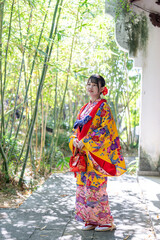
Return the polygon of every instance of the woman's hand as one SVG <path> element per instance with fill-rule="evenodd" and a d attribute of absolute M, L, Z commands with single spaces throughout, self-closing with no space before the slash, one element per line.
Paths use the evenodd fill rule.
<path fill-rule="evenodd" d="M 81 139 L 78 143 L 78 148 L 81 150 L 84 146 L 83 142 L 82 141 Z"/>
<path fill-rule="evenodd" d="M 84 146 L 83 142 L 82 141 L 81 139 L 80 141 L 76 138 L 74 138 L 73 143 L 74 147 L 76 147 L 80 149 L 81 150 Z"/>
<path fill-rule="evenodd" d="M 79 140 L 76 138 L 74 138 L 73 143 L 74 147 L 75 147 L 79 148 L 78 147 Z"/>

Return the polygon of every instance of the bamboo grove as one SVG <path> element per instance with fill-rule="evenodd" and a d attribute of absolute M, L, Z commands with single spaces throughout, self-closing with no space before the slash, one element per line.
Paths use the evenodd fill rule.
<path fill-rule="evenodd" d="M 106 98 L 112 109 L 120 134 L 121 138 L 126 149 L 137 146 L 136 128 L 139 124 L 139 108 L 138 104 L 140 93 L 140 73 L 137 69 L 133 69 L 133 61 L 128 58 L 128 54 L 120 50 L 116 43 L 114 35 L 114 23 L 113 19 L 105 14 L 105 10 L 104 1 L 84 0 L 45 0 L 41 1 L 23 0 L 4 0 L 0 2 L 0 90 L 1 98 L 0 107 L 1 117 L 0 128 L 0 155 L 1 171 L 8 182 L 11 177 L 17 177 L 20 184 L 24 181 L 28 171 L 32 172 L 33 177 L 40 173 L 44 175 L 61 166 L 61 169 L 68 164 L 68 157 L 70 153 L 68 147 L 68 138 L 78 111 L 80 107 L 88 100 L 85 91 L 85 86 L 87 78 L 94 73 L 98 73 L 105 77 L 109 93 Z"/>

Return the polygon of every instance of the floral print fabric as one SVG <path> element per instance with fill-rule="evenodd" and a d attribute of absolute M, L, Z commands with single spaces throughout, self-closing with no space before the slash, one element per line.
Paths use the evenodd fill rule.
<path fill-rule="evenodd" d="M 83 222 L 89 223 L 95 225 L 97 225 L 112 224 L 113 220 L 113 218 L 111 214 L 108 202 L 108 196 L 106 192 L 106 188 L 107 180 L 104 184 L 97 189 L 96 190 L 86 185 L 84 186 L 77 186 L 76 197 L 76 212 L 75 210 L 76 215 L 75 216 L 76 220 Z"/>
<path fill-rule="evenodd" d="M 113 222 L 113 218 L 111 215 L 109 206 L 108 201 L 108 197 L 106 191 L 107 177 L 111 175 L 99 166 L 93 157 L 94 155 L 107 162 L 115 165 L 116 169 L 116 176 L 123 174 L 126 170 L 125 166 L 125 162 L 120 150 L 121 149 L 118 134 L 113 116 L 107 102 L 103 102 L 100 106 L 92 121 L 92 123 L 86 135 L 82 140 L 84 144 L 83 150 L 87 157 L 87 172 L 77 173 L 76 175 L 77 181 L 76 204 L 76 219 L 80 221 L 84 221 L 92 224 L 101 225 L 108 224 Z M 83 110 L 80 115 L 79 123 L 83 122 L 83 124 L 79 126 L 85 128 L 85 122 L 84 120 L 90 113 L 94 107 L 99 101 L 99 99 L 93 103 L 89 102 Z M 77 128 L 75 128 L 71 137 L 69 145 L 72 152 L 73 152 L 73 139 L 77 136 L 78 132 Z"/>

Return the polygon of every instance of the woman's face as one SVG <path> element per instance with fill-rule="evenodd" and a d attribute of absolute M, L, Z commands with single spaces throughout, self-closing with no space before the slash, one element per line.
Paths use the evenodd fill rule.
<path fill-rule="evenodd" d="M 96 83 L 92 82 L 91 81 L 90 79 L 87 83 L 86 88 L 87 94 L 92 98 L 99 98 L 100 96 L 101 91 L 102 93 L 102 88 L 99 82 L 99 89 Z"/>

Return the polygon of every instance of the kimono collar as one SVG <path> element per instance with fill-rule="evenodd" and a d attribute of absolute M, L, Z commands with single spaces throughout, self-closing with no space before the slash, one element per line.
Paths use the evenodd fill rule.
<path fill-rule="evenodd" d="M 98 109 L 103 102 L 108 102 L 104 99 L 100 99 L 93 109 L 92 110 L 89 115 L 91 118 L 83 127 L 81 131 L 80 130 L 79 126 L 78 129 L 78 140 L 80 140 L 84 137 L 85 137 L 88 132 L 89 129 L 92 123 L 92 121 Z M 87 105 L 88 103 L 86 104 L 82 107 L 78 116 L 78 119 L 80 119 L 80 115 Z"/>
<path fill-rule="evenodd" d="M 98 99 L 96 99 L 96 100 L 92 102 L 90 99 L 89 104 L 93 104 L 98 102 L 103 99 L 100 98 Z"/>

